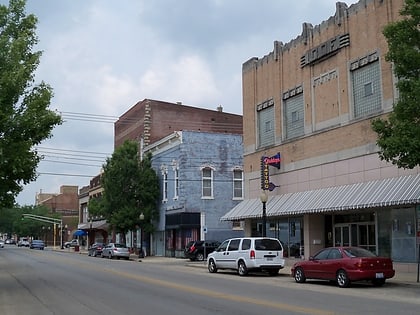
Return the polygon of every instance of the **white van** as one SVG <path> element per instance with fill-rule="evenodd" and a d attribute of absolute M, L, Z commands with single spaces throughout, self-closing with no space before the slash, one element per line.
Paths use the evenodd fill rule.
<path fill-rule="evenodd" d="M 285 261 L 283 258 L 283 248 L 279 240 L 274 238 L 260 237 L 245 237 L 243 238 L 234 238 L 226 240 L 213 252 L 208 255 L 207 262 L 209 273 L 215 273 L 219 269 L 229 269 L 236 270 L 240 276 L 244 276 L 248 274 L 249 271 L 260 271 L 267 272 L 271 275 L 276 275 L 280 269 L 284 268 Z"/>

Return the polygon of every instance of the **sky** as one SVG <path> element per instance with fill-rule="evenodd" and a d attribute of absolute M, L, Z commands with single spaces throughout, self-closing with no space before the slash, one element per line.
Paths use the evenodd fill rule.
<path fill-rule="evenodd" d="M 242 64 L 253 57 L 261 58 L 273 51 L 274 41 L 289 42 L 301 34 L 303 22 L 309 22 L 315 26 L 334 15 L 336 1 L 332 0 L 152 0 L 27 0 L 26 14 L 33 14 L 38 17 L 37 32 L 39 42 L 35 49 L 43 52 L 36 74 L 36 83 L 43 81 L 52 86 L 54 93 L 50 108 L 62 114 L 64 123 L 54 129 L 52 138 L 44 141 L 37 149 L 45 158 L 39 163 L 37 180 L 25 186 L 16 201 L 20 205 L 34 205 L 36 193 L 59 193 L 61 185 L 87 186 L 91 178 L 99 174 L 101 167 L 113 151 L 114 121 L 138 102 L 144 99 L 154 99 L 214 110 L 221 104 L 224 112 L 242 115 Z M 8 5 L 8 0 L 0 0 L 0 5 Z M 358 1 L 345 1 L 348 6 Z"/>

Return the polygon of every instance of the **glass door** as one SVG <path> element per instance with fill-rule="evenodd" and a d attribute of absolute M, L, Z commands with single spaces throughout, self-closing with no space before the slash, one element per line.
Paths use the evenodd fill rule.
<path fill-rule="evenodd" d="M 350 236 L 350 228 L 348 224 L 344 224 L 346 225 L 335 225 L 334 234 L 334 242 L 335 246 L 349 246 L 351 245 Z"/>

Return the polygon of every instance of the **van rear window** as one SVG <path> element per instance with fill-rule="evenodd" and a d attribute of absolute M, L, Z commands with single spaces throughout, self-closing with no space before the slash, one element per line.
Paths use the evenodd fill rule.
<path fill-rule="evenodd" d="M 271 250 L 273 251 L 282 250 L 282 248 L 280 242 L 276 240 L 270 239 L 257 239 L 259 240 L 255 240 L 255 249 L 258 250 Z"/>

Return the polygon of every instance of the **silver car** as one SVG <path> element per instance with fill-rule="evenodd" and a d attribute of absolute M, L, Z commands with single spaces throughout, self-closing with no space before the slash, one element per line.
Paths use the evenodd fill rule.
<path fill-rule="evenodd" d="M 109 259 L 113 259 L 114 257 L 118 259 L 123 258 L 127 260 L 129 260 L 130 254 L 129 249 L 125 246 L 127 245 L 116 243 L 108 243 L 103 249 L 101 255 L 101 257 L 108 257 Z"/>

